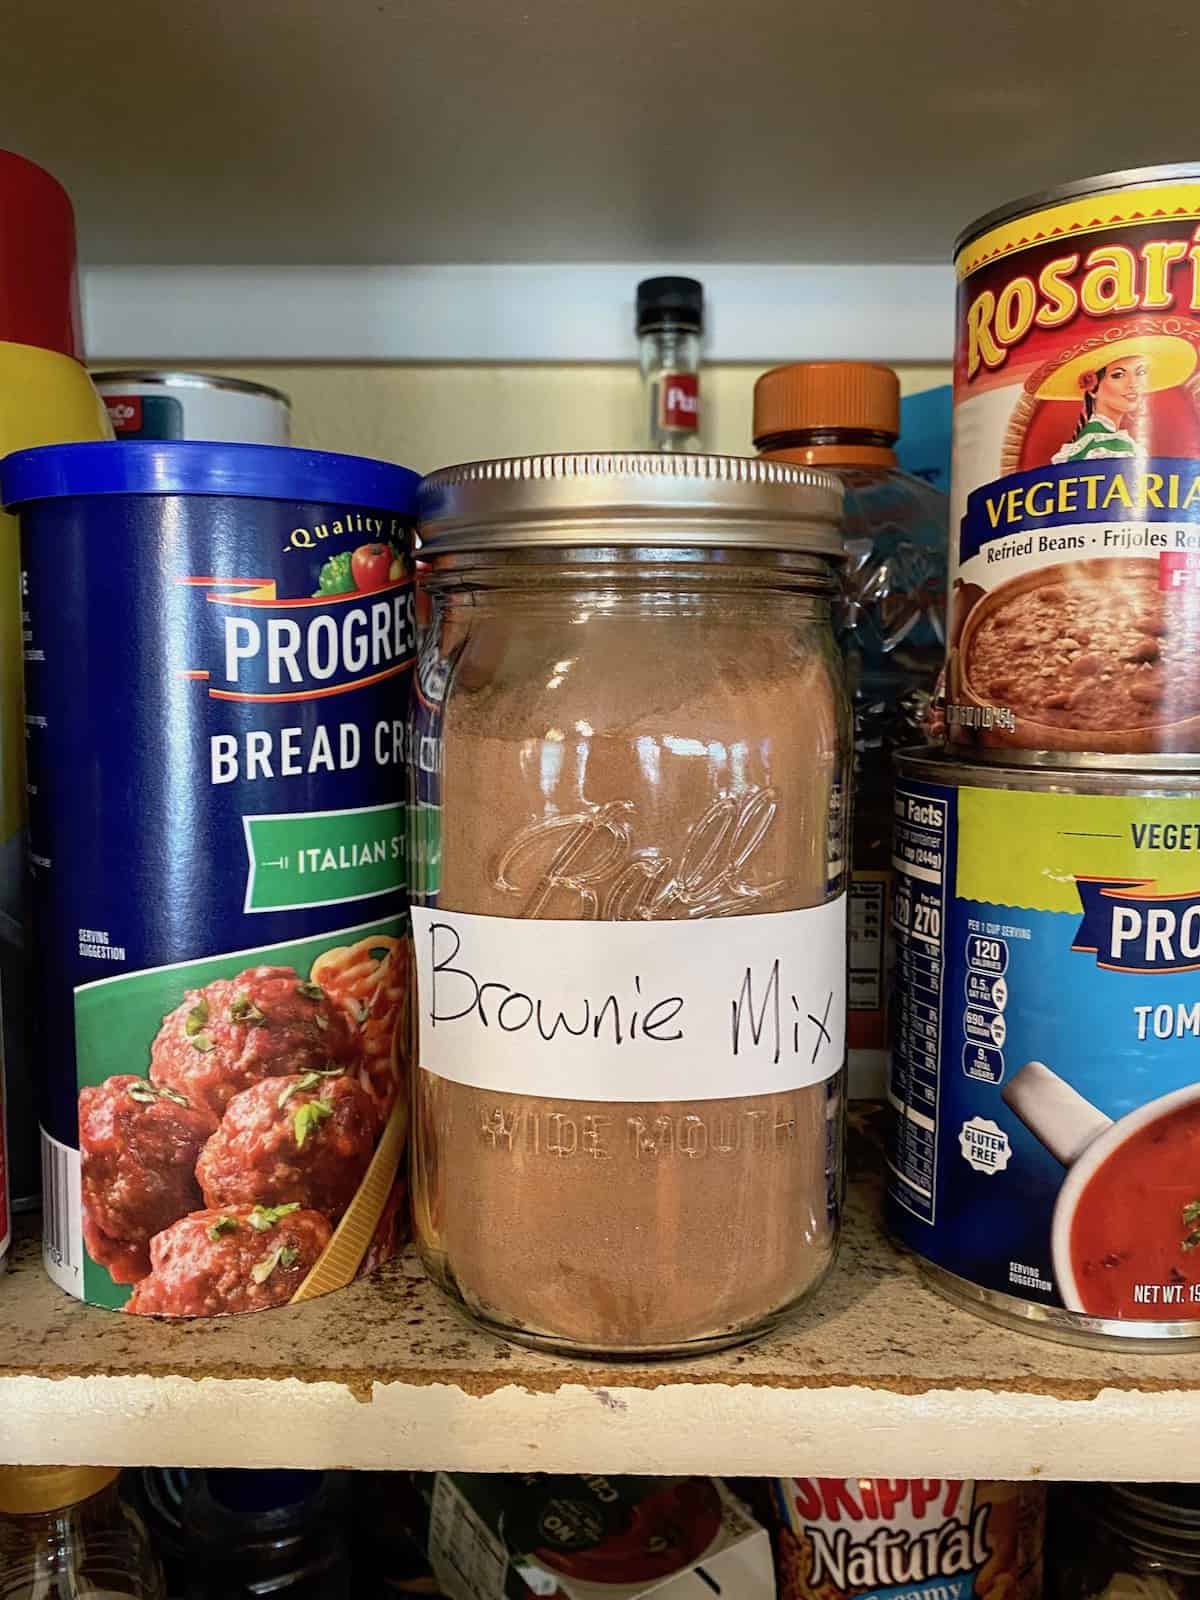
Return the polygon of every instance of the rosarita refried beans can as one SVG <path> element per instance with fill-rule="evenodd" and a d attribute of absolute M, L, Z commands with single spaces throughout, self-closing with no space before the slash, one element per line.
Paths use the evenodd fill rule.
<path fill-rule="evenodd" d="M 147 441 L 25 450 L 4 462 L 0 490 L 21 521 L 37 1060 L 42 1064 L 46 1266 L 59 1285 L 92 1303 L 146 1315 L 210 1315 L 263 1309 L 338 1288 L 395 1251 L 406 1211 L 400 1165 L 407 1125 L 408 904 L 405 886 L 405 713 L 415 635 L 410 542 L 417 475 L 375 460 L 274 447 Z"/>
<path fill-rule="evenodd" d="M 1142 754 L 1200 751 L 1200 165 L 1120 172 L 1028 199 L 981 219 L 960 240 L 956 257 L 958 288 L 946 722 L 951 743 L 978 749 Z"/>
<path fill-rule="evenodd" d="M 1195 1062 L 1200 1036 L 1200 802 L 1193 770 L 1160 756 L 1163 771 L 1113 770 L 982 763 L 926 752 L 899 756 L 894 805 L 895 1029 L 890 1071 L 887 1211 L 892 1230 L 921 1256 L 935 1285 L 972 1309 L 1031 1331 L 1083 1343 L 1200 1341 L 1200 1089 Z"/>

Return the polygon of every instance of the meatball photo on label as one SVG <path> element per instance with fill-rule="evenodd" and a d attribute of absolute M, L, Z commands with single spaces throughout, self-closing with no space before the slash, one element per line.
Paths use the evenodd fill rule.
<path fill-rule="evenodd" d="M 292 968 L 263 966 L 186 993 L 180 1003 L 164 1021 L 151 1049 L 150 1077 L 153 1082 L 206 1107 L 217 1119 L 223 1116 L 233 1097 L 260 1080 L 323 1068 L 350 1057 L 355 1043 L 347 1017 L 320 989 Z"/>
<path fill-rule="evenodd" d="M 46 1267 L 58 1285 L 94 1304 L 136 1315 L 202 1317 L 269 1309 L 341 1287 L 390 1258 L 405 1238 L 410 926 L 405 870 L 407 698 L 416 640 L 411 551 L 417 475 L 380 461 L 279 447 L 146 439 L 25 451 L 4 462 L 0 494 L 20 518 L 26 638 L 37 1048 L 47 1076 L 43 1138 Z"/>
<path fill-rule="evenodd" d="M 84 1240 L 89 1254 L 119 1283 L 134 1283 L 149 1272 L 149 1242 L 158 1232 L 201 1203 L 195 1163 L 217 1124 L 210 1110 L 197 1108 L 178 1090 L 157 1087 L 138 1075 L 118 1074 L 80 1092 L 79 1113 Z"/>

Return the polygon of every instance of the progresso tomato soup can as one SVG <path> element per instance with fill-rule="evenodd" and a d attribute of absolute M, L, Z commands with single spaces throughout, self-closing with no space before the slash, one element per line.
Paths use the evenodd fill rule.
<path fill-rule="evenodd" d="M 896 1004 L 889 1101 L 888 1214 L 893 1230 L 925 1260 L 936 1285 L 977 1311 L 1073 1342 L 1200 1340 L 1200 998 L 1200 796 L 1193 771 L 1006 767 L 910 753 L 899 757 L 894 809 Z"/>
<path fill-rule="evenodd" d="M 1115 173 L 1022 201 L 984 218 L 965 233 L 957 249 L 958 302 L 951 519 L 951 593 L 946 718 L 951 743 L 979 748 L 1113 753 L 1200 752 L 1200 165 Z"/>
<path fill-rule="evenodd" d="M 415 634 L 410 548 L 416 474 L 377 461 L 281 448 L 168 441 L 50 447 L 8 457 L 0 488 L 21 522 L 38 1053 L 44 1074 L 45 1260 L 55 1282 L 92 1303 L 142 1314 L 200 1315 L 257 1310 L 336 1288 L 392 1252 L 404 1216 L 398 1166 L 408 1120 L 403 1082 L 409 954 L 404 867 L 404 721 Z"/>
<path fill-rule="evenodd" d="M 859 1478 L 780 1478 L 772 1481 L 776 1513 L 775 1545 L 779 1600 L 855 1600 L 860 1597 L 900 1596 L 912 1600 L 1041 1600 L 1046 1491 L 1038 1484 L 929 1479 Z"/>

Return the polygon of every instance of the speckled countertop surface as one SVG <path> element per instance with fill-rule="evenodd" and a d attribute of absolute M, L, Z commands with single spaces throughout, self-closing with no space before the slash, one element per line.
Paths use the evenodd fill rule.
<path fill-rule="evenodd" d="M 508 1385 L 547 1395 L 569 1384 L 609 1390 L 649 1390 L 671 1385 L 749 1385 L 811 1390 L 857 1386 L 907 1396 L 966 1389 L 1087 1400 L 1110 1388 L 1146 1393 L 1200 1390 L 1200 1360 L 1195 1352 L 1172 1350 L 1132 1353 L 1072 1348 L 987 1323 L 947 1302 L 924 1286 L 915 1263 L 895 1250 L 879 1232 L 872 1187 L 853 1187 L 841 1260 L 822 1290 L 787 1328 L 748 1348 L 666 1365 L 587 1365 L 514 1347 L 473 1331 L 439 1298 L 410 1254 L 370 1279 L 321 1300 L 257 1315 L 190 1323 L 158 1323 L 86 1307 L 55 1288 L 42 1272 L 35 1239 L 18 1244 L 12 1273 L 0 1280 L 0 1379 L 129 1377 L 250 1380 L 294 1379 L 338 1384 L 364 1400 L 380 1385 L 453 1385 L 469 1396 L 486 1396 Z"/>

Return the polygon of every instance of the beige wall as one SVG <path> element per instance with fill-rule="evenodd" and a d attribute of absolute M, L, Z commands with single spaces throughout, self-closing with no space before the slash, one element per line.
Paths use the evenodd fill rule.
<path fill-rule="evenodd" d="M 542 366 L 395 365 L 223 366 L 221 372 L 270 383 L 292 395 L 294 444 L 351 452 L 402 462 L 424 472 L 451 462 L 493 456 L 561 450 L 629 448 L 638 445 L 639 379 L 633 366 L 593 364 Z M 705 447 L 728 453 L 753 453 L 750 438 L 751 395 L 760 366 L 726 365 L 704 369 Z M 932 366 L 899 369 L 904 393 L 949 381 L 948 368 Z"/>

